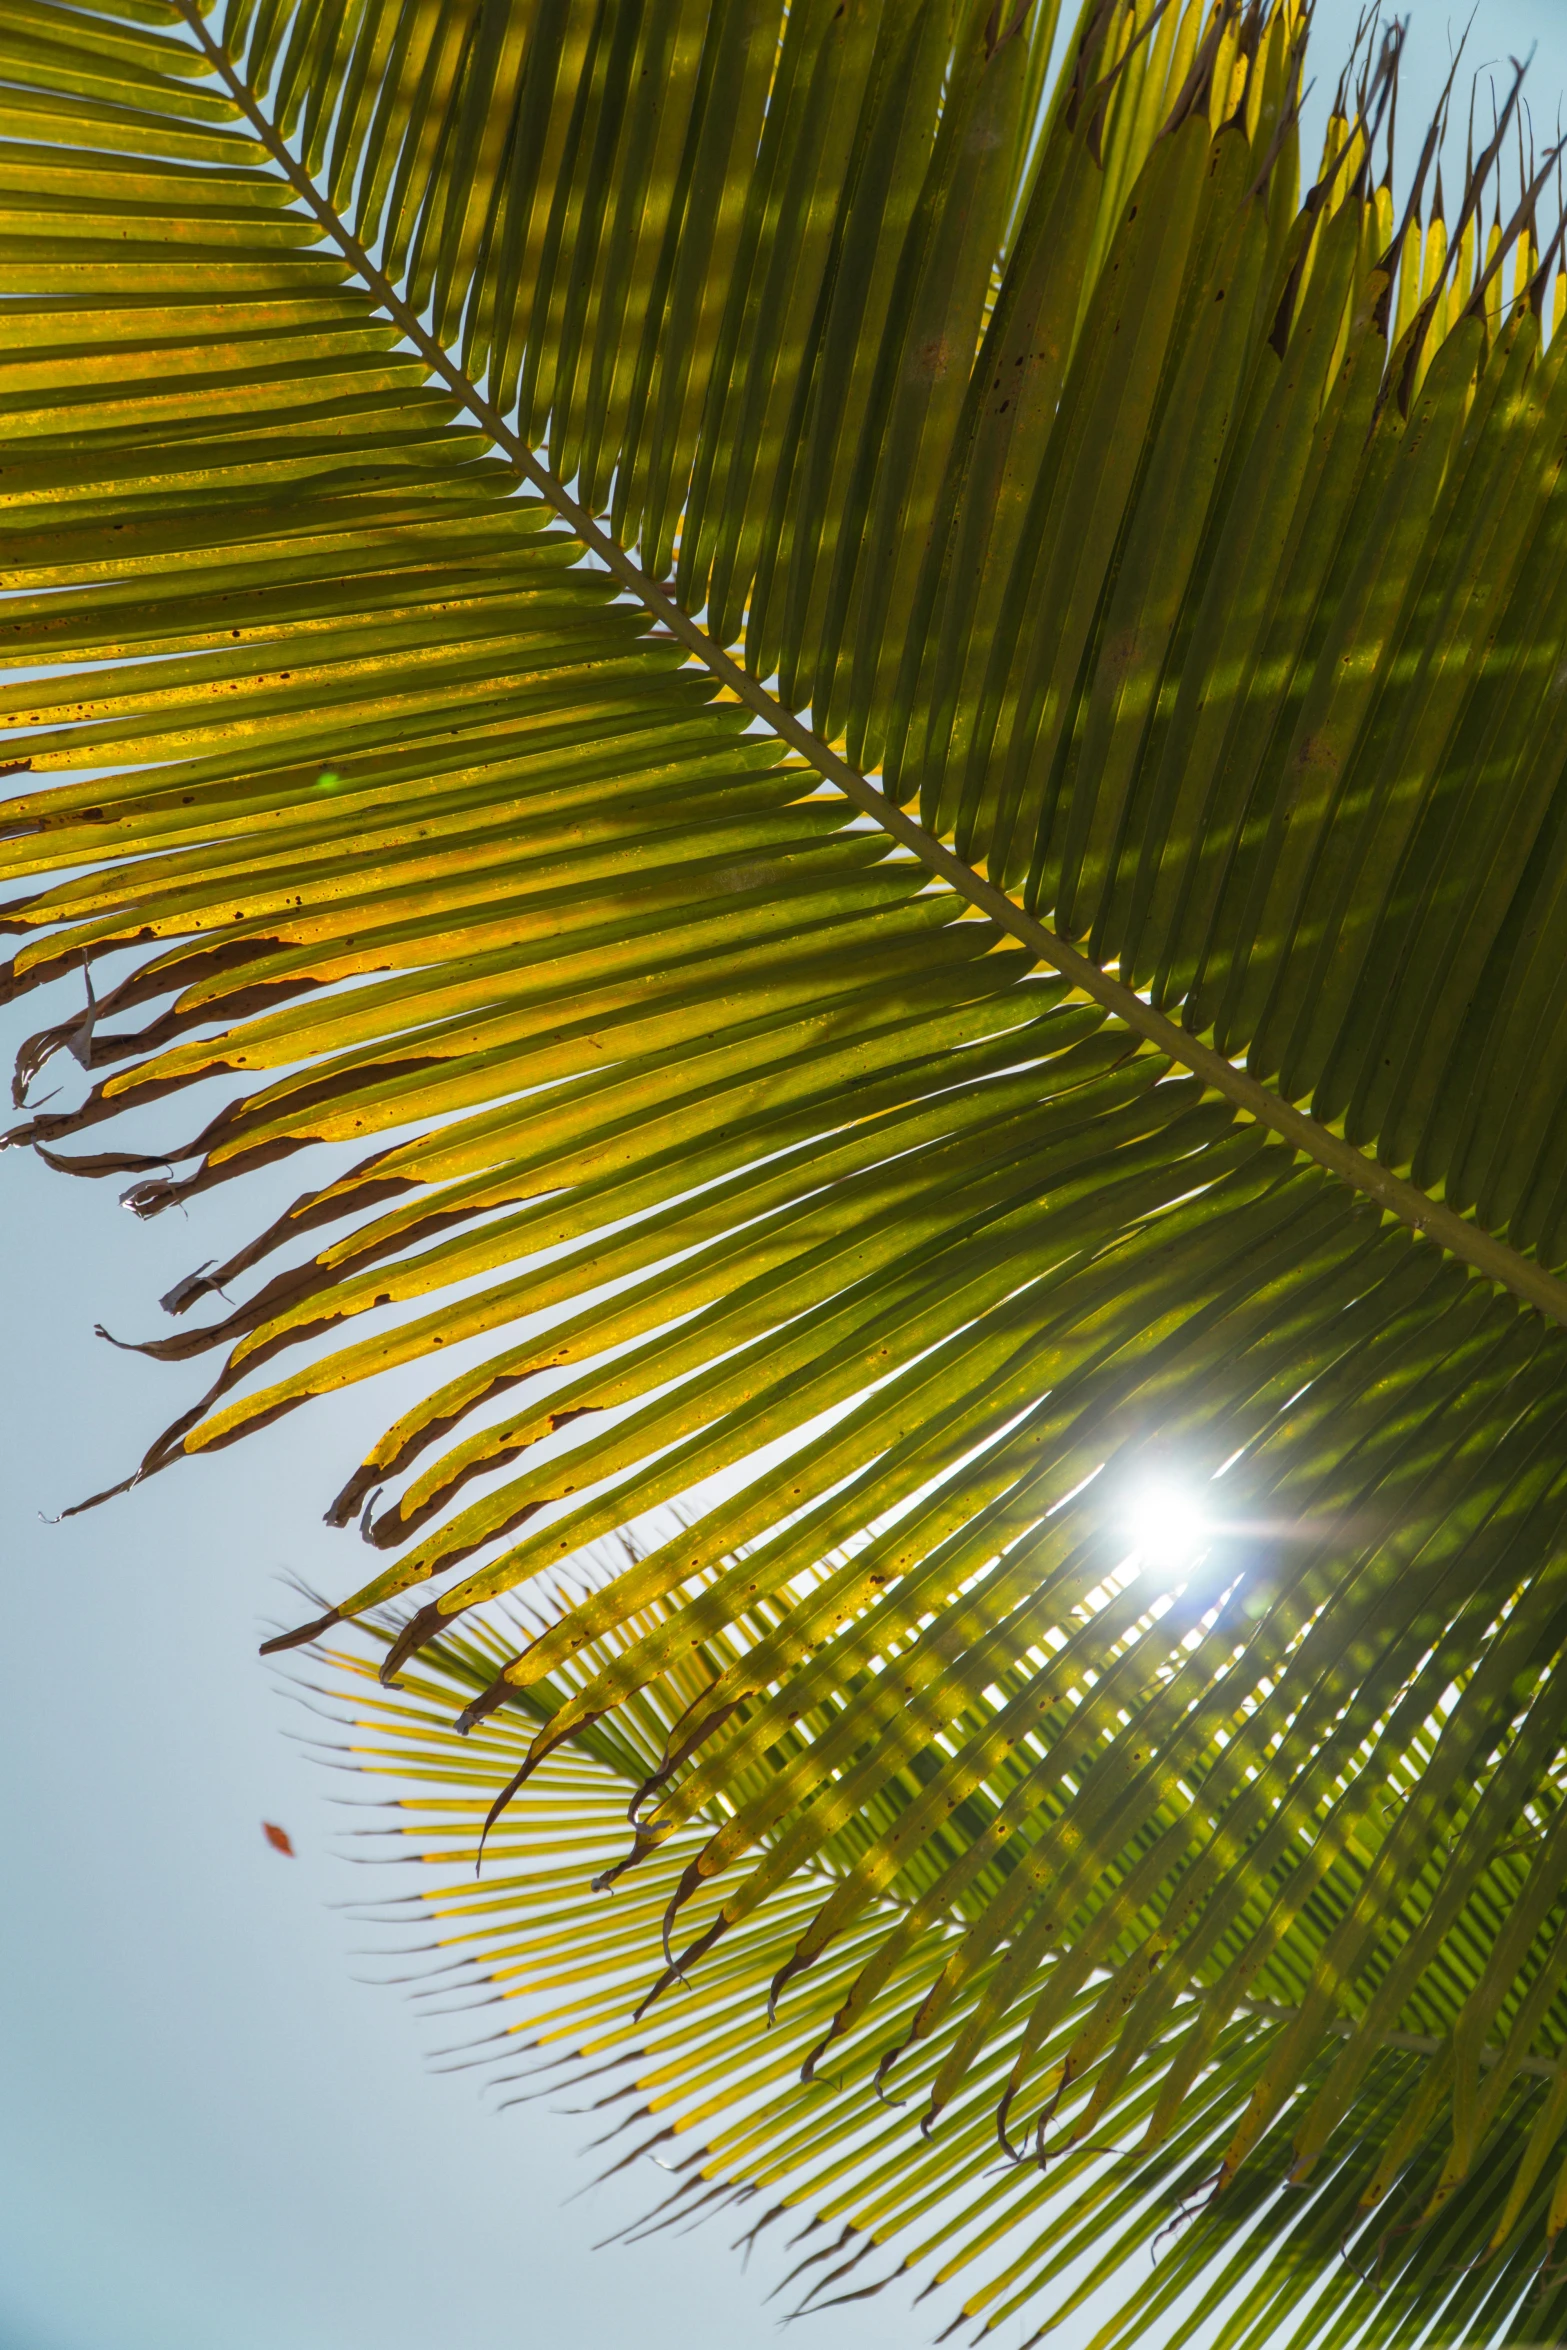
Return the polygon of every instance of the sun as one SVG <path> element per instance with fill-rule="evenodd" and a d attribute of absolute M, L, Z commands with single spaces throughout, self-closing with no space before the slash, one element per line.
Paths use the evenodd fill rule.
<path fill-rule="evenodd" d="M 1166 1569 L 1185 1567 L 1205 1546 L 1211 1527 L 1196 1493 L 1175 1479 L 1159 1478 L 1140 1483 L 1128 1496 L 1119 1516 L 1119 1525 L 1137 1559 L 1146 1567 Z"/>

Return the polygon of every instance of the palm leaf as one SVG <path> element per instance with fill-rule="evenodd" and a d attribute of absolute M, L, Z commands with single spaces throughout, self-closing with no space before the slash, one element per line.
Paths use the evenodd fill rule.
<path fill-rule="evenodd" d="M 972 2317 L 1047 2324 L 1113 2286 L 1103 2341 L 1209 2310 L 1216 2340 L 1445 2340 L 1558 2323 L 1567 1850 L 1558 1669 L 1567 1630 L 1567 998 L 1561 973 L 1567 281 L 1534 211 L 1556 156 L 1510 165 L 1517 87 L 1446 216 L 1431 131 L 1402 221 L 1384 179 L 1400 36 L 1357 58 L 1302 203 L 1295 122 L 1308 27 L 1294 0 L 1087 0 L 1073 26 L 1048 5 L 636 0 L 139 0 L 106 10 L 15 0 L 1 58 L 8 639 L 10 995 L 57 981 L 76 1005 L 22 1045 L 17 1102 L 62 1052 L 92 1080 L 75 1108 L 37 1105 L 10 1136 L 79 1175 L 125 1175 L 142 1217 L 316 1145 L 313 1188 L 163 1304 L 228 1308 L 145 1349 L 217 1367 L 127 1483 L 396 1366 L 409 1404 L 329 1505 L 382 1555 L 370 1577 L 276 1648 L 355 1622 L 383 1640 L 385 1758 L 499 1822 L 466 1956 L 529 2006 L 570 1976 L 574 2045 L 644 2051 L 723 2189 L 766 2191 L 962 2279 Z M 1140 1488 L 1177 1478 L 1202 1524 L 1164 1568 L 1126 1523 Z M 1124 2264 L 1187 2211 L 1151 2283 Z M 631 1536 L 621 1570 L 580 1579 L 598 1544 Z M 534 1867 L 565 1818 L 563 1877 Z"/>

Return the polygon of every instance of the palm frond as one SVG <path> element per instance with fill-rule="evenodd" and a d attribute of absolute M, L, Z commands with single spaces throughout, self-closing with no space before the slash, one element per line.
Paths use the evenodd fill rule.
<path fill-rule="evenodd" d="M 526 1730 L 510 1710 L 487 1719 L 459 1749 L 448 1728 L 453 1708 L 483 1688 L 510 1641 L 548 1620 L 525 1612 L 447 1634 L 386 1694 L 362 1654 L 336 1653 L 321 1691 L 347 1732 L 327 1752 L 392 1781 L 392 1854 L 415 1864 L 421 1889 L 372 1907 L 406 1959 L 421 1956 L 442 2060 L 475 2070 L 503 2105 L 545 2094 L 587 2117 L 601 2169 L 655 2162 L 666 2174 L 632 2234 L 719 2217 L 747 2244 L 764 2233 L 806 2249 L 781 2286 L 789 2314 L 886 2289 L 932 2293 L 950 2332 L 972 2319 L 975 2339 L 1027 2311 L 1041 2339 L 1070 2317 L 1109 2350 L 1176 2318 L 1182 2337 L 1253 2343 L 1339 2338 L 1397 2345 L 1559 2331 L 1562 2285 L 1530 2240 L 1544 2214 L 1539 2171 L 1563 2103 L 1555 2063 L 1510 2045 L 1483 2048 L 1472 2116 L 1488 2158 L 1460 2174 L 1432 2117 L 1453 2094 L 1454 2009 L 1422 2008 L 1424 2031 L 1386 2030 L 1367 2052 L 1353 2114 L 1340 2116 L 1308 2181 L 1288 2182 L 1293 2124 L 1278 2120 L 1223 2197 L 1212 2190 L 1226 2144 L 1300 2013 L 1301 1978 L 1269 1978 L 1285 1995 L 1211 2004 L 1189 1988 L 1163 2022 L 1204 2045 L 1172 2129 L 1147 2127 L 1168 2093 L 1168 2053 L 1150 2042 L 1073 2067 L 1103 2001 L 1062 1951 L 1046 1954 L 1038 1978 L 1057 1995 L 1052 2031 L 1033 2042 L 1043 2099 L 1000 2149 L 993 2115 L 1028 2033 L 1020 2015 L 999 2023 L 933 2137 L 910 2124 L 962 2025 L 952 2016 L 911 2050 L 906 2021 L 934 1955 L 959 1945 L 961 1910 L 926 1917 L 927 1964 L 907 1941 L 861 2007 L 853 2036 L 831 2039 L 834 2015 L 909 1904 L 893 1892 L 860 1917 L 758 2032 L 757 2014 L 819 1903 L 845 1884 L 866 1838 L 842 1829 L 687 1976 L 659 1978 L 637 1964 L 702 1842 L 700 1827 L 679 1830 L 607 1904 L 596 1885 L 623 1852 L 625 1795 L 665 1736 L 678 1685 L 632 1701 L 609 1742 L 600 1728 L 558 1744 L 485 1843 L 482 1879 L 473 1879 L 486 1810 L 526 1753 Z M 1327 1899 L 1342 1913 L 1367 1884 L 1377 1848 L 1369 1836 L 1340 1853 Z M 1328 2090 L 1355 2025 L 1341 2017 L 1306 2069 L 1307 2092 Z M 1470 1938 L 1517 1898 L 1506 1855 L 1464 1925 Z M 1541 1967 L 1524 2001 L 1523 2035 L 1547 2013 L 1563 1969 Z M 1533 2219 L 1498 2259 L 1484 2257 L 1510 2202 Z M 698 1921 L 713 1922 L 720 1892 L 708 1885 L 693 1897 Z M 578 1588 L 604 1585 L 591 1557 L 579 1563 Z M 1435 2197 L 1443 2225 L 1421 2227 L 1422 2206 Z"/>
<path fill-rule="evenodd" d="M 1447 220 L 1431 131 L 1401 220 L 1387 178 L 1401 33 L 1362 46 L 1302 204 L 1295 121 L 1309 24 L 1296 0 L 1088 0 L 1070 28 L 1050 5 L 744 0 L 139 0 L 103 10 L 20 0 L 0 43 L 8 718 L 25 779 L 0 818 L 12 997 L 54 981 L 73 1007 L 21 1046 L 17 1103 L 63 1052 L 92 1082 L 10 1134 L 150 1215 L 317 1144 L 319 1179 L 277 1220 L 162 1301 L 229 1309 L 144 1351 L 217 1367 L 127 1483 L 390 1368 L 418 1366 L 417 1397 L 329 1504 L 382 1555 L 374 1574 L 279 1648 L 352 1620 L 385 1630 L 391 1733 L 525 1851 L 581 1795 L 568 1889 L 523 1873 L 478 1896 L 483 1967 L 538 1991 L 556 1966 L 588 1971 L 586 2048 L 646 1969 L 692 2020 L 659 2041 L 719 2180 L 800 2195 L 830 2224 L 981 2262 L 975 2318 L 1074 2309 L 1205 2180 L 1214 2194 L 1103 2334 L 1106 2344 L 1204 2294 L 1225 2345 L 1269 2337 L 1310 2282 L 1300 2342 L 1488 2336 L 1555 2301 L 1567 1873 L 1559 1667 L 1567 1631 L 1567 1000 L 1562 973 L 1567 278 L 1536 217 L 1557 153 L 1511 165 L 1516 83 Z M 1178 1478 L 1202 1524 L 1163 1568 L 1127 1524 L 1141 1489 Z M 637 1555 L 582 1589 L 576 1563 L 629 1529 Z M 610 1927 L 577 1877 L 625 1882 Z"/>

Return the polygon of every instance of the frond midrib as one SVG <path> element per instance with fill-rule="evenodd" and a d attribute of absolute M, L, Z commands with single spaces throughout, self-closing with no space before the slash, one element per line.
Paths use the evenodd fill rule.
<path fill-rule="evenodd" d="M 220 42 L 213 37 L 193 0 L 177 3 L 206 59 L 291 185 L 429 370 L 459 400 L 497 448 L 614 576 L 732 694 L 923 865 L 1078 990 L 1208 1087 L 1407 1226 L 1566 1328 L 1567 1282 L 1353 1144 L 1166 1016 L 1117 976 L 1064 940 L 928 831 L 799 719 L 656 583 L 525 443 L 409 306 L 295 156 Z"/>

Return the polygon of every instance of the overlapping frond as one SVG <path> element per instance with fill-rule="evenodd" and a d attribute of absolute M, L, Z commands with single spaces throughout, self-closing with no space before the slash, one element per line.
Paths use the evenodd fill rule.
<path fill-rule="evenodd" d="M 1308 26 L 1295 1 L 1087 0 L 1081 11 L 935 0 L 250 0 L 18 5 L 0 37 L 6 716 L 28 767 L 0 820 L 10 994 L 69 991 L 19 1055 L 13 1135 L 152 1214 L 315 1145 L 341 1146 L 282 1216 L 162 1301 L 227 1310 L 145 1349 L 213 1370 L 128 1483 L 394 1366 L 419 1390 L 329 1505 L 380 1557 L 300 1641 L 405 1596 L 385 1670 L 455 1676 L 484 1761 L 446 1760 L 525 1841 L 544 1790 L 609 1773 L 635 1825 L 591 1862 L 626 1885 L 611 1929 L 573 1893 L 545 1939 L 695 2002 L 689 2078 L 748 2106 L 713 2162 L 879 2235 L 962 2188 L 999 2266 L 971 2307 L 990 2323 L 1161 2224 L 1161 2197 L 1204 2176 L 1224 2189 L 1116 2323 L 1140 2326 L 1201 2277 L 1245 2292 L 1225 2342 L 1260 2340 L 1304 2274 L 1318 2281 L 1303 2340 L 1494 2331 L 1560 2234 L 1567 1915 L 1559 1661 L 1567 1638 L 1567 1003 L 1562 975 L 1567 279 L 1535 213 L 1556 157 L 1512 159 L 1516 87 L 1446 219 L 1431 134 L 1402 220 L 1384 175 L 1399 36 L 1358 60 L 1302 205 L 1295 116 Z M 639 1555 L 510 1645 L 469 1615 L 631 1528 Z M 1138 1482 L 1176 1471 L 1202 1500 L 1202 1538 L 1160 1575 L 1125 1526 Z M 91 1080 L 75 1105 L 28 1099 L 64 1054 Z M 1378 2246 L 1373 2285 L 1331 2265 L 1345 2229 Z M 1093 2148 L 1136 2123 L 1144 2151 L 1102 2175 Z M 813 2051 L 843 2087 L 773 2089 Z M 901 2083 L 936 2136 L 864 2100 Z M 743 2053 L 765 1985 L 784 2034 Z"/>
<path fill-rule="evenodd" d="M 486 1810 L 522 1756 L 527 1734 L 511 1711 L 486 1720 L 461 1749 L 449 1737 L 451 1711 L 484 1687 L 511 1634 L 544 1628 L 549 1613 L 450 1635 L 385 1695 L 362 1656 L 339 1655 L 322 1693 L 347 1730 L 328 1749 L 393 1782 L 391 1848 L 417 1861 L 422 1884 L 372 1913 L 396 1927 L 403 1960 L 425 1953 L 424 1998 L 471 2023 L 441 2026 L 449 2059 L 478 2069 L 502 2098 L 568 2094 L 595 2122 L 589 2157 L 613 2169 L 652 2159 L 666 2174 L 642 2226 L 651 2229 L 724 2214 L 741 2244 L 769 2234 L 799 2250 L 786 2272 L 784 2307 L 807 2310 L 887 2288 L 936 2294 L 937 2319 L 977 2337 L 1026 2313 L 1038 2340 L 1068 2321 L 1107 2350 L 1178 2319 L 1181 2337 L 1252 2346 L 1340 2339 L 1382 2344 L 1555 2337 L 1567 2286 L 1537 2259 L 1545 2160 L 1560 2123 L 1560 2076 L 1523 2044 L 1556 2002 L 1561 1966 L 1543 1966 L 1471 2078 L 1466 2115 L 1486 2158 L 1464 2173 L 1430 2120 L 1483 2040 L 1468 1980 L 1432 1978 L 1410 2029 L 1389 2029 L 1356 2053 L 1343 2017 L 1306 2069 L 1305 2092 L 1332 2100 L 1335 2070 L 1357 2053 L 1361 2082 L 1351 2111 L 1337 2110 L 1309 2179 L 1285 2183 L 1296 2116 L 1274 2121 L 1227 2193 L 1211 2193 L 1226 2144 L 1298 2021 L 1324 1927 L 1349 1912 L 1374 1875 L 1389 1804 L 1344 1844 L 1298 1924 L 1237 2001 L 1188 1986 L 1160 2027 L 1202 2050 L 1168 2132 L 1149 2128 L 1168 2095 L 1168 2052 L 1146 2036 L 1127 2062 L 1098 2052 L 1074 2066 L 1100 2009 L 1099 1988 L 1053 1951 L 1036 1970 L 1054 2003 L 1050 2030 L 1032 2036 L 1020 2015 L 998 2023 L 935 2137 L 923 2141 L 908 2119 L 961 2035 L 961 2010 L 909 2048 L 905 2022 L 925 1976 L 918 1943 L 905 1944 L 862 2004 L 851 2036 L 821 2043 L 904 1906 L 895 1889 L 863 1915 L 757 2032 L 756 2012 L 819 1905 L 848 1880 L 866 1839 L 847 1821 L 691 1975 L 649 2006 L 636 1959 L 702 1844 L 687 1825 L 606 1903 L 592 1888 L 623 1847 L 625 1796 L 667 1737 L 672 1710 L 703 1687 L 700 1671 L 678 1672 L 622 1710 L 613 1737 L 594 1729 L 558 1746 L 486 1843 L 482 1882 L 470 1874 Z M 1523 1847 L 1499 1854 L 1458 1919 L 1457 1947 L 1483 1948 L 1510 1907 L 1527 1922 Z M 993 2111 L 1028 2040 L 1046 2098 L 1009 2159 L 996 2145 Z M 962 1915 L 932 1915 L 922 1937 L 936 1959 L 960 1945 Z M 1114 1604 L 1108 1587 L 1078 1608 L 1079 1629 Z M 720 1896 L 707 1886 L 692 1907 L 710 1925 Z M 879 2101 L 870 2093 L 880 2062 L 899 2058 Z M 1004 1962 L 992 1955 L 978 1975 L 981 1995 Z"/>

